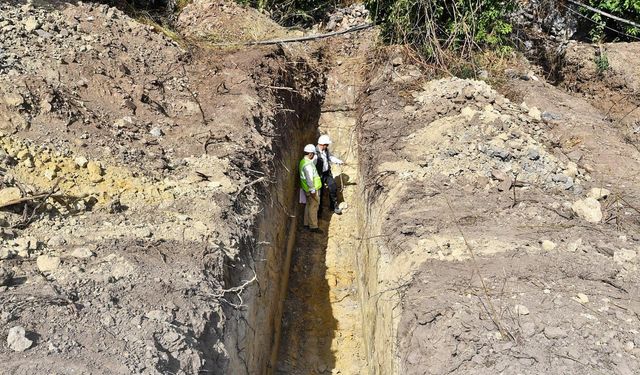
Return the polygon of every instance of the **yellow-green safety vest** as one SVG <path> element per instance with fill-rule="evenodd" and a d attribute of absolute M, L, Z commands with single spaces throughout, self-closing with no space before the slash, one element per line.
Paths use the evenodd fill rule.
<path fill-rule="evenodd" d="M 305 192 L 309 192 L 309 187 L 306 180 L 304 169 L 308 164 L 313 164 L 313 161 L 305 157 L 299 162 L 299 170 L 301 186 Z M 321 179 L 319 175 L 315 166 L 315 164 L 312 169 L 313 171 L 313 181 L 315 190 L 317 191 L 321 189 L 322 185 Z"/>

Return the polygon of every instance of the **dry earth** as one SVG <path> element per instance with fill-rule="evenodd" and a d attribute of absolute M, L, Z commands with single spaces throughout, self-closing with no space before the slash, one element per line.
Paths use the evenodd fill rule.
<path fill-rule="evenodd" d="M 636 374 L 640 341 L 640 301 L 638 297 L 639 157 L 635 135 L 638 118 L 638 44 L 568 47 L 557 87 L 527 72 L 517 72 L 496 91 L 487 82 L 427 76 L 397 49 L 374 50 L 374 30 L 305 44 L 215 49 L 210 43 L 264 39 L 301 34 L 278 26 L 259 13 L 224 1 L 197 0 L 185 8 L 178 21 L 182 45 L 108 6 L 57 1 L 11 1 L 0 3 L 0 355 L 1 373 L 120 374 L 272 373 L 409 374 Z M 342 216 L 322 214 L 323 236 L 298 230 L 297 167 L 303 145 L 314 141 L 321 132 L 334 138 L 333 151 L 349 163 L 336 171 L 346 209 Z M 326 30 L 339 30 L 364 21 L 367 13 L 354 5 L 328 17 Z M 609 69 L 598 71 L 595 54 L 608 56 Z"/>
<path fill-rule="evenodd" d="M 634 374 L 637 367 L 640 324 L 637 281 L 638 213 L 636 209 L 638 150 L 627 142 L 621 132 L 606 121 L 604 113 L 581 98 L 572 96 L 538 79 L 508 82 L 512 89 L 524 93 L 524 103 L 512 103 L 482 82 L 451 79 L 432 81 L 401 79 L 400 70 L 408 68 L 392 57 L 374 72 L 362 110 L 360 159 L 368 213 L 362 254 L 364 321 L 375 321 L 382 329 L 369 331 L 364 338 L 370 345 L 368 366 L 371 373 L 460 374 L 499 374 L 579 373 Z"/>

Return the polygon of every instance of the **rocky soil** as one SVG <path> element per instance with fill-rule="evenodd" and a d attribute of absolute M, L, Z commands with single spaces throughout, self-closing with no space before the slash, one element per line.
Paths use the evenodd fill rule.
<path fill-rule="evenodd" d="M 553 34 L 553 47 L 560 46 L 563 65 L 554 70 L 557 87 L 550 84 L 528 63 L 508 69 L 499 90 L 483 81 L 430 77 L 398 48 L 374 50 L 375 30 L 307 43 L 244 48 L 224 44 L 344 30 L 369 20 L 361 4 L 338 10 L 308 32 L 282 28 L 258 12 L 229 1 L 194 0 L 176 19 L 177 34 L 144 24 L 109 6 L 90 3 L 10 0 L 0 3 L 0 356 L 3 373 L 125 374 L 270 373 L 540 374 L 544 373 L 635 374 L 640 354 L 638 281 L 640 154 L 638 150 L 638 44 L 586 45 L 569 41 L 574 23 L 553 11 L 536 32 Z M 314 142 L 319 130 L 336 138 L 334 150 L 352 164 L 340 171 L 344 216 L 321 218 L 327 236 L 297 232 L 297 164 L 303 144 Z M 533 2 L 518 18 L 530 27 L 546 2 Z"/>
<path fill-rule="evenodd" d="M 365 312 L 384 320 L 388 328 L 364 337 L 377 346 L 369 362 L 370 371 L 425 374 L 570 373 L 574 372 L 632 374 L 638 363 L 638 321 L 637 291 L 638 213 L 635 209 L 637 150 L 626 142 L 623 133 L 607 123 L 601 110 L 540 80 L 514 80 L 508 85 L 526 93 L 523 103 L 513 103 L 482 82 L 456 79 L 426 81 L 408 73 L 415 69 L 393 55 L 374 73 L 363 105 L 360 158 L 369 213 L 368 232 L 363 247 L 363 262 L 375 263 L 377 271 L 364 277 Z M 389 357 L 383 348 L 393 346 L 396 354 Z"/>
<path fill-rule="evenodd" d="M 0 4 L 0 195 L 0 356 L 4 373 L 27 374 L 57 371 L 62 373 L 175 374 L 238 371 L 259 362 L 237 347 L 271 340 L 273 324 L 258 321 L 260 340 L 243 333 L 257 308 L 271 314 L 271 290 L 277 290 L 266 277 L 266 269 L 252 260 L 265 258 L 279 242 L 269 228 L 262 230 L 263 215 L 278 219 L 292 205 L 286 193 L 294 190 L 294 179 L 287 172 L 290 148 L 297 148 L 296 132 L 314 122 L 315 106 L 323 92 L 316 72 L 291 48 L 267 47 L 232 53 L 186 50 L 170 39 L 107 5 L 11 1 Z M 267 302 L 246 307 L 241 296 L 263 295 Z M 268 193 L 277 180 L 279 192 Z M 306 112 L 296 118 L 291 114 L 302 109 Z"/>

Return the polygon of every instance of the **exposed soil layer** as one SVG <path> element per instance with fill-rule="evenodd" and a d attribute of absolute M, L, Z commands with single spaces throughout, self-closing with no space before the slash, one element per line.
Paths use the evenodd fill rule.
<path fill-rule="evenodd" d="M 451 78 L 432 80 L 396 48 L 370 53 L 376 36 L 372 30 L 311 43 L 229 50 L 200 48 L 216 41 L 261 39 L 291 34 L 257 13 L 231 2 L 196 0 L 176 23 L 199 48 L 187 49 L 109 6 L 58 1 L 4 1 L 0 5 L 0 359 L 3 373 L 144 374 L 305 374 L 314 373 L 509 374 L 572 373 L 634 374 L 640 363 L 640 304 L 638 284 L 640 153 L 637 147 L 638 44 L 570 45 L 565 56 L 563 91 L 527 73 L 502 85 L 524 102 L 512 102 L 484 82 Z M 319 235 L 299 229 L 297 168 L 303 146 L 314 141 L 320 133 L 333 137 L 332 151 L 349 164 L 334 170 L 345 209 L 342 216 L 329 214 L 326 199 Z M 353 16 L 328 18 L 337 31 L 364 16 L 354 7 Z"/>
<path fill-rule="evenodd" d="M 360 374 L 365 365 L 365 349 L 362 337 L 363 325 L 358 295 L 356 264 L 358 237 L 358 223 L 362 220 L 361 203 L 358 186 L 353 183 L 358 177 L 356 126 L 356 102 L 365 72 L 364 64 L 372 33 L 344 38 L 336 38 L 326 52 L 330 58 L 327 62 L 331 67 L 327 73 L 327 90 L 318 127 L 319 133 L 330 135 L 332 142 L 330 151 L 348 164 L 343 166 L 333 165 L 332 169 L 337 183 L 344 211 L 342 215 L 335 215 L 329 209 L 327 192 L 324 198 L 320 223 L 323 234 L 312 233 L 304 229 L 300 221 L 293 258 L 285 310 L 277 374 L 320 374 L 325 373 Z"/>
<path fill-rule="evenodd" d="M 513 104 L 481 82 L 452 79 L 426 82 L 401 72 L 412 69 L 397 63 L 385 65 L 374 71 L 362 111 L 360 159 L 367 211 L 361 266 L 364 320 L 375 325 L 365 332 L 370 373 L 468 374 L 578 372 L 632 374 L 638 363 L 637 257 L 639 216 L 635 208 L 638 152 L 617 129 L 608 126 L 600 109 L 543 82 L 514 80 L 508 84 L 526 93 L 523 104 Z M 592 203 L 591 217 L 581 206 L 586 202 Z"/>
<path fill-rule="evenodd" d="M 297 176 L 288 172 L 295 169 L 304 140 L 300 134 L 312 134 L 318 121 L 324 85 L 320 70 L 304 51 L 293 48 L 268 47 L 230 53 L 182 49 L 174 42 L 112 8 L 90 4 L 4 2 L 0 6 L 0 20 L 3 24 L 2 52 L 7 57 L 0 68 L 0 156 L 2 160 L 0 194 L 4 204 L 14 199 L 52 192 L 55 199 L 37 198 L 3 208 L 0 215 L 2 278 L 0 308 L 3 371 L 22 375 L 50 371 L 85 373 L 263 373 L 268 366 L 279 316 L 289 215 L 294 210 Z M 14 327 L 24 327 L 30 347 L 10 347 L 4 339 Z"/>

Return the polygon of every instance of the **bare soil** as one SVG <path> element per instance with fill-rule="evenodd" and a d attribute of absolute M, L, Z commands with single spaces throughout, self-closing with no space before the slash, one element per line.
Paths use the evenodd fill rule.
<path fill-rule="evenodd" d="M 370 231 L 363 246 L 364 256 L 378 264 L 378 274 L 367 276 L 378 284 L 367 284 L 369 295 L 386 294 L 386 302 L 376 297 L 363 309 L 387 313 L 389 330 L 374 332 L 364 339 L 378 344 L 378 363 L 369 361 L 369 371 L 381 373 L 449 374 L 634 373 L 638 360 L 637 260 L 639 216 L 635 208 L 638 150 L 629 144 L 623 133 L 605 121 L 602 110 L 543 81 L 515 79 L 506 85 L 524 94 L 523 104 L 513 103 L 481 82 L 450 79 L 435 81 L 398 79 L 400 66 L 388 65 L 375 69 L 362 110 L 360 155 Z M 594 189 L 604 187 L 612 192 L 597 205 L 604 218 L 596 223 L 588 222 L 571 207 Z M 381 351 L 385 346 L 395 348 L 391 356 Z"/>

